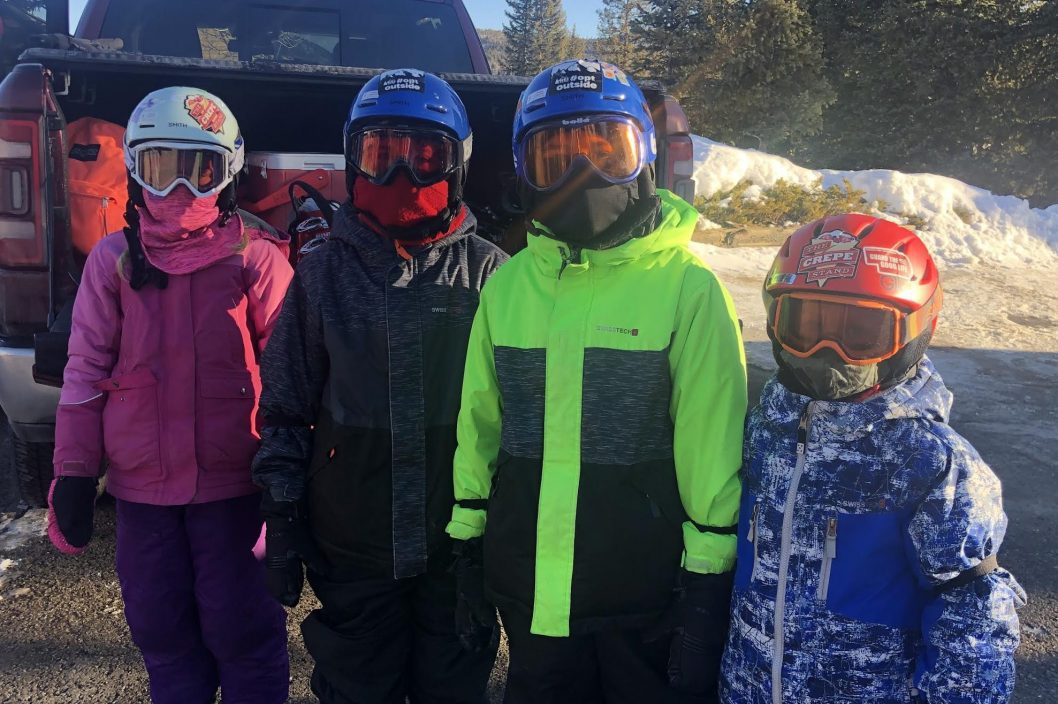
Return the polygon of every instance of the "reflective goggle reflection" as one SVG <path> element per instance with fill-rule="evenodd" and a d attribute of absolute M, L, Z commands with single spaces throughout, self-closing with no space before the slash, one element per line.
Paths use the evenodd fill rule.
<path fill-rule="evenodd" d="M 904 339 L 901 328 L 906 315 L 897 308 L 879 302 L 789 294 L 780 297 L 776 303 L 773 329 L 777 340 L 783 348 L 795 356 L 806 357 L 825 347 L 833 349 L 849 364 L 869 364 L 879 362 L 896 354 Z"/>
<path fill-rule="evenodd" d="M 166 195 L 177 182 L 185 183 L 192 191 L 201 196 L 208 195 L 223 187 L 229 181 L 227 156 L 224 152 L 201 148 L 188 149 L 154 145 L 142 147 L 136 150 L 136 174 L 141 184 L 160 195 Z"/>
<path fill-rule="evenodd" d="M 605 179 L 614 183 L 624 183 L 637 176 L 643 165 L 644 156 L 640 131 L 632 122 L 611 118 L 584 121 L 578 124 L 556 124 L 546 125 L 529 133 L 524 140 L 524 173 L 529 184 L 539 190 L 547 190 L 560 184 L 570 171 L 575 160 L 583 155 Z"/>
<path fill-rule="evenodd" d="M 414 181 L 420 185 L 429 185 L 445 179 L 459 166 L 459 145 L 455 139 L 441 132 L 398 128 L 374 128 L 360 131 L 350 135 L 348 159 L 354 169 L 369 180 L 379 185 L 388 181 L 394 171 L 401 166 L 407 167 Z"/>

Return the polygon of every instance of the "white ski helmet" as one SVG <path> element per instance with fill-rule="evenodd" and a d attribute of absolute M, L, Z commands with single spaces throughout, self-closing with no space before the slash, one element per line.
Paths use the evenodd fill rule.
<path fill-rule="evenodd" d="M 166 196 L 179 184 L 184 184 L 199 197 L 219 193 L 232 183 L 244 164 L 244 143 L 235 117 L 224 102 L 209 92 L 191 87 L 170 87 L 152 92 L 142 99 L 132 113 L 125 132 L 124 145 L 125 164 L 131 176 L 141 187 L 157 196 Z"/>

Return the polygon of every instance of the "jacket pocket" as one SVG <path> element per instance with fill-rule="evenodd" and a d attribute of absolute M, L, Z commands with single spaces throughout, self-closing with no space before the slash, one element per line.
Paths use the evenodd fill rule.
<path fill-rule="evenodd" d="M 861 514 L 838 514 L 834 524 L 834 541 L 825 600 L 830 611 L 859 621 L 918 631 L 926 594 L 919 588 L 905 549 L 906 526 L 909 518 L 908 512 L 880 512 Z M 837 534 L 841 536 L 842 546 L 840 554 L 836 551 Z"/>
<path fill-rule="evenodd" d="M 131 372 L 104 380 L 95 384 L 96 389 L 106 394 L 106 401 L 103 412 L 103 431 L 105 452 L 113 472 L 134 472 L 146 476 L 161 475 L 159 395 L 157 379 L 149 369 L 141 368 Z"/>
<path fill-rule="evenodd" d="M 824 540 L 823 553 L 819 583 L 817 589 L 817 600 L 826 601 L 829 591 L 830 577 L 837 547 L 837 518 L 829 518 L 826 523 L 824 530 Z"/>
<path fill-rule="evenodd" d="M 735 587 L 741 589 L 747 587 L 752 580 L 756 570 L 758 555 L 758 523 L 760 506 L 756 496 L 749 492 L 743 491 L 739 513 L 739 522 L 737 539 Z"/>
<path fill-rule="evenodd" d="M 253 375 L 248 372 L 203 376 L 199 385 L 199 417 L 196 421 L 199 465 L 206 471 L 219 468 L 248 469 L 259 444 L 255 421 L 257 389 Z"/>

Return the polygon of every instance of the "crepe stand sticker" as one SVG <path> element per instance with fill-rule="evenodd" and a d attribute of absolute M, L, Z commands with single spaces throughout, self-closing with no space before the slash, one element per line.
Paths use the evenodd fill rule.
<path fill-rule="evenodd" d="M 861 251 L 857 248 L 858 240 L 853 234 L 839 230 L 833 230 L 819 234 L 802 249 L 797 273 L 805 276 L 805 283 L 817 283 L 821 289 L 830 279 L 847 279 L 854 278 L 859 264 Z"/>
<path fill-rule="evenodd" d="M 425 72 L 414 69 L 399 69 L 384 73 L 380 76 L 379 85 L 379 92 L 386 93 L 397 91 L 408 91 L 425 92 Z"/>
<path fill-rule="evenodd" d="M 203 130 L 215 133 L 222 133 L 226 117 L 221 107 L 214 100 L 202 95 L 189 95 L 185 100 L 184 106 L 190 116 Z"/>

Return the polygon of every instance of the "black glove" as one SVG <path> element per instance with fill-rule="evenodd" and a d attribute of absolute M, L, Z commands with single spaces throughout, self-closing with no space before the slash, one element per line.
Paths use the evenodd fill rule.
<path fill-rule="evenodd" d="M 734 573 L 702 574 L 681 570 L 678 588 L 674 599 L 660 627 L 654 630 L 654 639 L 663 634 L 671 634 L 671 639 L 668 673 L 670 685 L 677 691 L 696 695 L 717 696 L 721 660 L 727 636 L 730 619 L 729 613 Z"/>
<path fill-rule="evenodd" d="M 497 649 L 499 640 L 499 633 L 495 607 L 486 601 L 484 589 L 483 550 L 481 537 L 469 540 L 457 540 L 453 552 L 455 557 L 452 570 L 455 574 L 456 582 L 456 603 L 455 622 L 456 632 L 462 647 L 468 652 L 478 653 Z"/>
<path fill-rule="evenodd" d="M 263 495 L 261 510 L 266 525 L 265 550 L 266 582 L 270 593 L 283 605 L 293 607 L 299 602 L 304 583 L 304 564 L 321 573 L 322 559 L 311 537 L 303 505 L 292 501 L 275 501 L 267 492 Z"/>
<path fill-rule="evenodd" d="M 51 541 L 61 551 L 70 554 L 80 553 L 89 542 L 93 534 L 94 510 L 97 493 L 98 479 L 94 477 L 78 476 L 62 476 L 53 480 L 48 500 L 50 510 L 48 532 Z"/>

